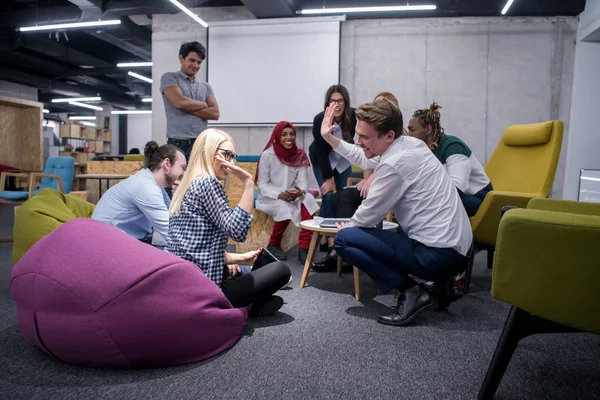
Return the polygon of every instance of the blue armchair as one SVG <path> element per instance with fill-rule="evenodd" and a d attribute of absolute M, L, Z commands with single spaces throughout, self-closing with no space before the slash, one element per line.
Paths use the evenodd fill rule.
<path fill-rule="evenodd" d="M 43 173 L 3 172 L 0 175 L 0 189 L 5 189 L 6 178 L 12 176 L 14 177 L 27 178 L 28 182 L 28 191 L 0 191 L 0 217 L 3 204 L 21 205 L 27 200 L 45 188 L 49 188 L 56 189 L 66 194 L 71 192 L 74 175 L 74 169 L 75 159 L 72 157 L 64 157 L 50 157 L 47 161 Z M 3 238 L 0 242 L 12 241 L 12 238 Z M 36 189 L 37 181 L 41 179 L 40 185 Z"/>

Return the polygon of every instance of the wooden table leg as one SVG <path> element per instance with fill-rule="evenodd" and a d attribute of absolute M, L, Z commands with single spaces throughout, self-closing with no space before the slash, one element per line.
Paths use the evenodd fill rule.
<path fill-rule="evenodd" d="M 309 271 L 314 260 L 318 248 L 319 232 L 313 232 L 304 268 L 300 284 L 300 288 L 304 288 L 308 275 Z"/>
<path fill-rule="evenodd" d="M 360 300 L 360 288 L 359 273 L 359 269 L 355 266 L 353 266 L 354 284 L 355 292 L 355 296 L 356 300 Z"/>
<path fill-rule="evenodd" d="M 337 255 L 337 277 L 341 277 L 342 269 L 342 259 L 340 255 Z"/>

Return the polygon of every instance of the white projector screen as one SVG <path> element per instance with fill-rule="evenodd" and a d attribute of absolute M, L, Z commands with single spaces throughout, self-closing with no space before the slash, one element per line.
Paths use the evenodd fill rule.
<path fill-rule="evenodd" d="M 230 25 L 210 26 L 208 30 L 208 81 L 213 89 L 220 108 L 220 118 L 217 124 L 272 124 L 285 120 L 295 123 L 312 123 L 315 114 L 323 109 L 324 96 L 328 87 L 339 82 L 340 37 L 340 20 L 313 22 L 290 22 L 277 20 L 267 23 L 260 21 L 233 21 Z"/>

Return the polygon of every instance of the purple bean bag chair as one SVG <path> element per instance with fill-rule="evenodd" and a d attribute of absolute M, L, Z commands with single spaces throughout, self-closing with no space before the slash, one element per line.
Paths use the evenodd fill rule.
<path fill-rule="evenodd" d="M 110 367 L 153 367 L 193 363 L 216 355 L 234 346 L 243 334 L 247 316 L 247 308 L 234 309 L 221 291 L 196 265 L 132 238 L 113 226 L 89 219 L 75 219 L 67 222 L 35 244 L 13 268 L 11 280 L 11 292 L 16 303 L 18 324 L 27 338 L 42 349 L 61 360 L 78 365 Z"/>

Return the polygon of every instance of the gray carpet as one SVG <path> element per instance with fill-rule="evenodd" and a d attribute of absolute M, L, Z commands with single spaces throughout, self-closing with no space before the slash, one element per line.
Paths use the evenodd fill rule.
<path fill-rule="evenodd" d="M 377 324 L 374 317 L 394 303 L 394 295 L 380 296 L 367 276 L 361 275 L 363 301 L 357 302 L 353 296 L 352 274 L 346 273 L 339 279 L 334 273 L 310 274 L 307 288 L 298 289 L 302 266 L 292 257 L 289 263 L 294 275 L 292 288 L 280 292 L 286 303 L 274 317 L 249 321 L 245 335 L 233 349 L 208 361 L 187 366 L 142 370 L 95 369 L 69 365 L 53 359 L 26 341 L 17 327 L 13 304 L 8 292 L 11 267 L 11 244 L 0 244 L 0 399 L 232 399 L 302 399 L 311 398 L 334 399 L 475 399 L 495 347 L 509 308 L 489 296 L 490 274 L 485 265 L 485 253 L 477 256 L 472 293 L 455 303 L 446 311 L 437 311 L 424 316 L 411 326 L 398 328 Z M 497 399 L 591 399 L 600 397 L 600 336 L 588 334 L 535 335 L 522 341 L 516 352 L 497 393 Z"/>

